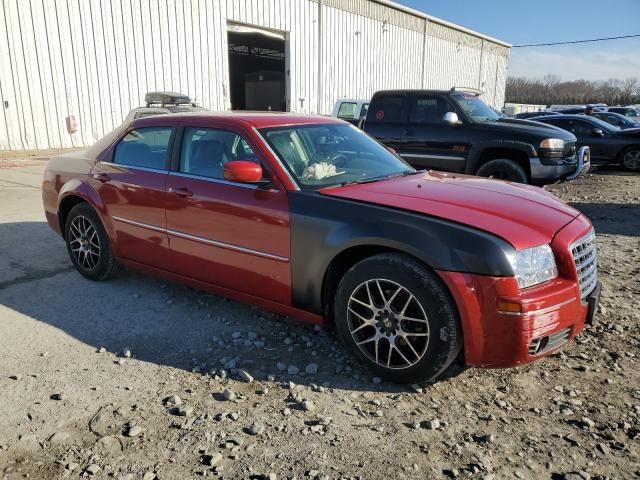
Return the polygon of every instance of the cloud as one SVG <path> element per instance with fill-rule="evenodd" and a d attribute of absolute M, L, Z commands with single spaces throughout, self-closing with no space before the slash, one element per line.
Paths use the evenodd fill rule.
<path fill-rule="evenodd" d="M 624 79 L 631 77 L 640 77 L 640 40 L 627 40 L 618 42 L 607 42 L 600 44 L 588 44 L 577 46 L 564 46 L 521 48 L 515 48 L 511 50 L 509 62 L 509 75 L 536 78 L 541 78 L 548 73 L 560 76 L 562 80 L 586 79 L 591 80 L 606 80 L 612 78 Z"/>

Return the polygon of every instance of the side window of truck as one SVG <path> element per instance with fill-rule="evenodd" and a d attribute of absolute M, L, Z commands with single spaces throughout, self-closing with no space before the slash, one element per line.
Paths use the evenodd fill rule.
<path fill-rule="evenodd" d="M 445 114 L 450 111 L 455 111 L 453 108 L 445 98 L 437 96 L 418 96 L 412 103 L 409 118 L 409 122 L 414 123 L 418 123 L 437 124 L 442 123 L 442 120 Z"/>
<path fill-rule="evenodd" d="M 337 115 L 338 118 L 345 119 L 353 119 L 355 116 L 356 107 L 357 107 L 356 103 L 350 102 L 343 102 L 340 106 Z"/>
<path fill-rule="evenodd" d="M 378 98 L 371 104 L 367 114 L 367 118 L 377 122 L 399 122 L 403 120 L 402 115 L 405 96 L 403 95 L 386 95 Z"/>

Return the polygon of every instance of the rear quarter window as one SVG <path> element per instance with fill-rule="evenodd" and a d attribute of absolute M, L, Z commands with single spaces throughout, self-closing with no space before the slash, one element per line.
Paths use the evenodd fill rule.
<path fill-rule="evenodd" d="M 403 120 L 403 107 L 405 99 L 405 95 L 385 95 L 374 99 L 370 105 L 367 114 L 367 122 L 399 122 Z"/>
<path fill-rule="evenodd" d="M 113 162 L 122 165 L 163 170 L 167 168 L 167 162 L 168 148 L 172 131 L 172 127 L 150 127 L 132 130 L 116 145 L 113 157 Z"/>

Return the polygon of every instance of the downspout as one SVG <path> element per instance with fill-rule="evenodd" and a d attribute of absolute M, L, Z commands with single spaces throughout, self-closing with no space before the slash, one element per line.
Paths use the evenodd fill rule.
<path fill-rule="evenodd" d="M 426 88 L 425 81 L 426 59 L 427 42 L 429 21 L 425 17 L 424 21 L 423 42 L 422 62 L 421 79 L 421 88 L 424 89 Z"/>
<path fill-rule="evenodd" d="M 323 0 L 318 0 L 318 23 L 317 21 L 318 29 L 318 60 L 317 73 L 318 77 L 317 96 L 317 114 L 321 114 L 322 90 L 322 23 L 322 12 Z"/>

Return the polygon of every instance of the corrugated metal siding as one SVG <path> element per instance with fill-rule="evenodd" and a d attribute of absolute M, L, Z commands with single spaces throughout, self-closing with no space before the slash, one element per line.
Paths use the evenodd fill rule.
<path fill-rule="evenodd" d="M 229 108 L 229 84 L 227 42 L 227 22 L 248 24 L 282 32 L 287 36 L 288 91 L 291 111 L 329 113 L 337 97 L 368 97 L 377 90 L 387 88 L 450 88 L 453 84 L 483 88 L 487 102 L 497 105 L 503 102 L 508 48 L 388 6 L 365 0 L 322 0 L 321 29 L 318 33 L 320 2 L 312 0 L 3 0 L 0 9 L 0 97 L 9 107 L 0 106 L 0 150 L 59 148 L 91 144 L 120 123 L 131 108 L 141 105 L 146 91 L 169 90 L 187 92 L 206 108 L 217 110 Z M 75 114 L 80 130 L 74 136 L 66 133 L 65 117 Z"/>

